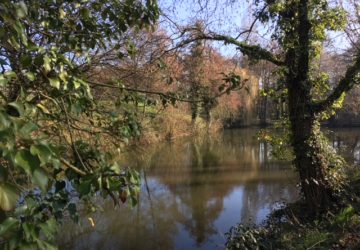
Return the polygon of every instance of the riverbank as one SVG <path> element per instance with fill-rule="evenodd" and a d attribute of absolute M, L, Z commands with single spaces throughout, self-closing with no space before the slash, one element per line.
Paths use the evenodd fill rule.
<path fill-rule="evenodd" d="M 360 249 L 360 169 L 356 167 L 348 171 L 348 183 L 341 197 L 342 198 L 341 207 L 328 212 L 320 217 L 314 218 L 310 217 L 304 204 L 300 201 L 287 205 L 271 214 L 263 226 L 250 226 L 238 225 L 232 228 L 227 235 L 227 241 L 226 245 L 227 249 L 325 249 L 332 249 L 336 250 L 341 249 Z"/>
<path fill-rule="evenodd" d="M 142 127 L 142 132 L 140 136 L 131 141 L 130 145 L 145 146 L 154 143 L 158 143 L 166 141 L 171 141 L 186 137 L 203 137 L 207 134 L 214 134 L 222 130 L 223 126 L 220 119 L 212 119 L 209 123 L 201 117 L 197 117 L 195 121 L 192 120 L 191 115 L 188 110 L 172 107 L 167 107 L 166 110 L 156 113 L 153 117 L 142 119 L 140 123 Z"/>

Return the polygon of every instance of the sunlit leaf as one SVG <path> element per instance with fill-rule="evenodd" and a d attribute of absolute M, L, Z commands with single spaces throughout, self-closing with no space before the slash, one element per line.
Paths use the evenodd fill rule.
<path fill-rule="evenodd" d="M 22 1 L 21 0 L 18 4 L 17 8 L 16 9 L 16 13 L 18 18 L 22 18 L 26 17 L 26 16 L 28 12 L 28 10 L 26 4 Z"/>
<path fill-rule="evenodd" d="M 60 89 L 60 82 L 59 78 L 55 78 L 55 77 L 53 78 L 49 78 L 49 82 L 51 86 L 57 89 Z"/>
<path fill-rule="evenodd" d="M 27 72 L 26 74 L 26 78 L 27 77 L 29 81 L 34 81 L 35 79 L 35 74 L 31 72 Z"/>
<path fill-rule="evenodd" d="M 13 186 L 9 184 L 5 183 L 1 183 L 3 184 L 0 184 L 0 208 L 5 211 L 9 211 L 15 208 L 19 195 L 17 189 Z"/>

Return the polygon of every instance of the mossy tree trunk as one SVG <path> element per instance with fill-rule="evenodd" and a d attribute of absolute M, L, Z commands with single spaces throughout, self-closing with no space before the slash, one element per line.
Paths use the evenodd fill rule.
<path fill-rule="evenodd" d="M 295 156 L 294 164 L 300 175 L 301 189 L 308 207 L 310 211 L 316 214 L 325 211 L 333 205 L 335 201 L 333 187 L 327 176 L 329 166 L 329 162 L 326 156 L 330 152 L 326 152 L 327 148 L 323 146 L 322 135 L 320 129 L 320 125 L 315 115 L 308 108 L 307 101 L 300 97 L 295 89 L 294 89 L 289 92 L 289 107 L 292 138 L 291 142 L 292 144 Z"/>

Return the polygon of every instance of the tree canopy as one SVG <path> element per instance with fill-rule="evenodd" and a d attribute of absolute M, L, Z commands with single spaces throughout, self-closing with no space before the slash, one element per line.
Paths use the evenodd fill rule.
<path fill-rule="evenodd" d="M 91 61 L 91 55 L 99 51 L 111 50 L 115 51 L 126 50 L 133 53 L 133 42 L 126 37 L 127 31 L 148 28 L 155 23 L 159 15 L 159 11 L 156 1 L 50 1 L 5 1 L 0 2 L 0 94 L 0 142 L 1 164 L 0 197 L 1 223 L 0 228 L 1 248 L 6 249 L 28 248 L 33 249 L 52 249 L 57 226 L 65 212 L 74 220 L 78 219 L 77 206 L 72 200 L 72 193 L 77 192 L 82 200 L 86 201 L 92 196 L 99 192 L 105 196 L 109 196 L 117 203 L 128 199 L 135 205 L 137 195 L 139 178 L 136 172 L 119 166 L 115 161 L 113 152 L 99 146 L 104 138 L 99 135 L 108 135 L 108 141 L 117 144 L 138 133 L 137 123 L 133 112 L 116 109 L 117 103 L 108 110 L 101 109 L 103 104 L 93 98 L 93 86 L 87 81 L 86 72 Z"/>

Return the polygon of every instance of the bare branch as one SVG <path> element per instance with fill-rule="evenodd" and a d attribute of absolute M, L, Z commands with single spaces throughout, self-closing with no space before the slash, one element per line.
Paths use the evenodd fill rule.
<path fill-rule="evenodd" d="M 249 39 L 250 35 L 253 30 L 254 27 L 256 23 L 259 19 L 262 13 L 264 13 L 266 9 L 268 6 L 268 4 L 264 4 L 266 5 L 261 9 L 260 14 L 256 16 L 256 17 L 253 21 L 249 28 L 249 29 L 243 31 L 239 33 L 237 37 L 235 39 L 241 38 L 239 37 L 242 36 L 242 35 L 247 33 L 247 36 L 245 40 L 246 42 Z"/>

